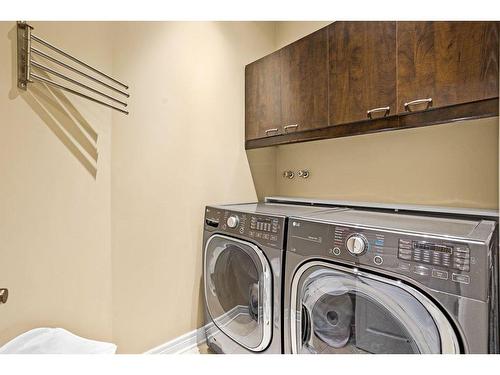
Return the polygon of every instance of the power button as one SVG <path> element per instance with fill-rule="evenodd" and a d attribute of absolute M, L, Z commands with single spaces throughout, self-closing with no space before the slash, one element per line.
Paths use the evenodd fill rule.
<path fill-rule="evenodd" d="M 377 255 L 373 258 L 373 262 L 377 265 L 382 265 L 383 263 L 383 259 L 382 257 Z"/>

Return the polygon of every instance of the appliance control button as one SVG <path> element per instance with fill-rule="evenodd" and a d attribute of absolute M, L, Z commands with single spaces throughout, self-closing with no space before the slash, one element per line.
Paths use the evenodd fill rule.
<path fill-rule="evenodd" d="M 453 273 L 452 276 L 452 280 L 455 282 L 467 284 L 471 283 L 470 282 L 470 277 L 467 275 L 457 274 Z"/>
<path fill-rule="evenodd" d="M 333 247 L 333 254 L 337 256 L 340 255 L 341 251 L 339 247 L 335 247 L 334 249 Z"/>
<path fill-rule="evenodd" d="M 409 271 L 411 267 L 410 264 L 411 263 L 399 263 L 397 267 L 398 269 L 406 271 Z"/>
<path fill-rule="evenodd" d="M 367 248 L 367 242 L 363 235 L 358 234 L 354 234 L 349 237 L 346 242 L 346 246 L 349 252 L 353 255 L 360 255 L 366 252 Z"/>
<path fill-rule="evenodd" d="M 374 257 L 373 260 L 376 265 L 382 265 L 383 263 L 383 259 L 382 257 L 377 255 L 377 256 Z"/>
<path fill-rule="evenodd" d="M 418 265 L 414 267 L 414 271 L 413 272 L 419 275 L 425 276 L 429 275 L 429 268 L 427 267 Z"/>
<path fill-rule="evenodd" d="M 236 228 L 239 224 L 239 217 L 235 215 L 231 215 L 227 220 L 227 226 L 230 228 Z"/>
<path fill-rule="evenodd" d="M 399 254 L 406 254 L 404 255 L 412 254 L 412 250 L 411 249 L 407 249 L 399 248 Z"/>
<path fill-rule="evenodd" d="M 446 271 L 435 269 L 433 269 L 432 272 L 432 277 L 435 278 L 446 280 L 448 279 L 448 272 Z"/>

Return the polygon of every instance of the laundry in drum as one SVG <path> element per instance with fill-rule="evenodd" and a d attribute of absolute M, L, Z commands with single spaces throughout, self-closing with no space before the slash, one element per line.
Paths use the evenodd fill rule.
<path fill-rule="evenodd" d="M 259 292 L 258 283 L 252 283 L 249 288 L 249 305 L 248 303 L 250 317 L 255 321 L 258 321 L 259 296 L 258 295 Z"/>
<path fill-rule="evenodd" d="M 317 300 L 312 309 L 312 317 L 314 334 L 324 342 L 333 348 L 342 348 L 348 343 L 351 336 L 351 324 L 353 316 L 353 303 L 351 298 L 348 293 L 338 295 L 332 294 L 325 294 Z"/>

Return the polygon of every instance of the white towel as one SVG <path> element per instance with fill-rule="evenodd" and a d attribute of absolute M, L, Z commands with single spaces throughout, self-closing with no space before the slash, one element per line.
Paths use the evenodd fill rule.
<path fill-rule="evenodd" d="M 117 346 L 112 343 L 97 341 L 83 338 L 61 328 L 35 328 L 18 336 L 0 348 L 0 354 L 115 354 Z"/>

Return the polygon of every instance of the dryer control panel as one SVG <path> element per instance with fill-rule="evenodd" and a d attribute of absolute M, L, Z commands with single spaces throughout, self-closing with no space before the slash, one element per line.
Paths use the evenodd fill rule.
<path fill-rule="evenodd" d="M 447 243 L 441 244 L 430 241 L 422 241 L 399 238 L 398 258 L 402 260 L 411 261 L 430 265 L 470 272 L 470 250 L 467 244 L 461 244 Z"/>
<path fill-rule="evenodd" d="M 287 251 L 302 255 L 305 259 L 327 259 L 337 262 L 376 271 L 404 279 L 411 279 L 434 290 L 483 300 L 487 299 L 488 279 L 488 268 L 491 261 L 490 250 L 487 243 L 413 233 L 407 233 L 388 230 L 330 223 L 315 222 L 297 218 L 290 218 L 288 234 Z"/>
<path fill-rule="evenodd" d="M 213 231 L 217 230 L 221 232 L 234 235 L 238 237 L 244 237 L 258 243 L 272 247 L 279 248 L 284 248 L 284 234 L 285 218 L 280 216 L 269 215 L 254 213 L 242 212 L 211 207 L 207 207 L 205 211 L 205 229 Z"/>

